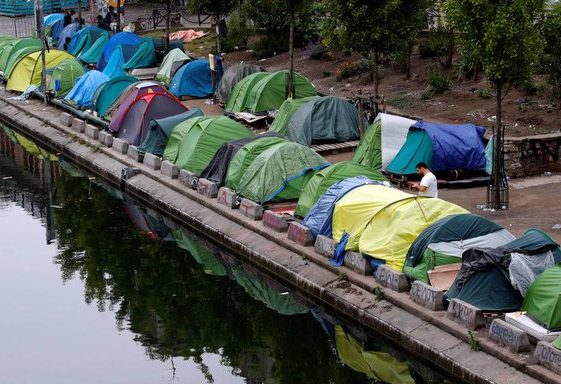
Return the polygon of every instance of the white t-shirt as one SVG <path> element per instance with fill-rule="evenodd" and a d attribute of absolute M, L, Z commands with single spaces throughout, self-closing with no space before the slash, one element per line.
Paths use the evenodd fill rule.
<path fill-rule="evenodd" d="M 432 172 L 429 171 L 422 179 L 420 183 L 421 186 L 425 186 L 427 189 L 423 192 L 424 191 L 419 191 L 419 196 L 424 196 L 436 198 L 438 197 L 437 180 L 435 176 Z"/>

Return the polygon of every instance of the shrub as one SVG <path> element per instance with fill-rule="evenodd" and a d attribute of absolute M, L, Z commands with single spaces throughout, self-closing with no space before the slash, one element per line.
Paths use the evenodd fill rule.
<path fill-rule="evenodd" d="M 244 14 L 239 10 L 235 10 L 228 15 L 227 24 L 227 28 L 228 32 L 226 37 L 221 42 L 223 51 L 228 52 L 236 50 L 245 50 L 247 47 L 248 40 L 253 31 L 247 26 L 247 20 Z"/>
<path fill-rule="evenodd" d="M 427 80 L 429 85 L 430 91 L 435 94 L 440 94 L 445 92 L 449 90 L 451 85 L 447 75 L 441 72 L 430 72 Z"/>
<path fill-rule="evenodd" d="M 482 88 L 484 89 L 480 89 L 478 92 L 479 97 L 483 99 L 490 99 L 492 96 L 492 91 L 488 88 Z"/>
<path fill-rule="evenodd" d="M 320 42 L 316 42 L 310 41 L 305 44 L 305 54 L 308 58 L 315 59 L 320 59 L 325 53 L 325 49 L 324 45 Z"/>
<path fill-rule="evenodd" d="M 371 66 L 368 60 L 362 59 L 357 62 L 351 62 L 349 61 L 344 63 L 339 67 L 337 71 L 336 76 L 337 82 L 363 73 L 371 72 Z"/>

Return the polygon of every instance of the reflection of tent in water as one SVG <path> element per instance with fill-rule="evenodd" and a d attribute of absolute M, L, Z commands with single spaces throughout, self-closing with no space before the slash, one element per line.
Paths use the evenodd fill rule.
<path fill-rule="evenodd" d="M 162 219 L 154 217 L 149 214 L 136 204 L 130 203 L 125 203 L 123 206 L 125 212 L 133 224 L 147 237 L 154 240 L 172 240 L 168 237 L 170 233 L 169 228 L 164 224 Z"/>
<path fill-rule="evenodd" d="M 357 371 L 363 373 L 369 377 L 381 382 L 392 384 L 413 384 L 414 381 L 410 374 L 408 363 L 400 361 L 386 352 L 370 351 L 366 350 L 363 344 L 351 335 L 346 332 L 341 325 L 335 325 L 335 343 L 338 354 L 343 363 Z"/>
<path fill-rule="evenodd" d="M 25 150 L 25 151 L 38 158 L 42 160 L 47 159 L 51 161 L 57 161 L 57 157 L 55 155 L 49 154 L 46 150 L 42 149 L 38 146 L 34 142 L 15 132 L 13 130 L 2 124 L 1 126 L 5 133 L 8 137 L 13 143 L 21 145 Z"/>
<path fill-rule="evenodd" d="M 214 255 L 209 249 L 202 245 L 199 240 L 192 238 L 181 229 L 172 229 L 171 233 L 176 242 L 177 246 L 189 252 L 194 259 L 201 265 L 203 266 L 205 273 L 217 276 L 223 276 L 227 275 L 226 269 L 217 256 Z"/>
<path fill-rule="evenodd" d="M 269 308 L 283 315 L 291 315 L 304 313 L 308 313 L 308 308 L 300 303 L 295 302 L 290 294 L 284 294 L 273 288 L 260 278 L 253 276 L 242 268 L 241 266 L 236 266 L 231 269 L 233 276 L 237 283 L 241 285 L 250 296 L 263 303 Z"/>

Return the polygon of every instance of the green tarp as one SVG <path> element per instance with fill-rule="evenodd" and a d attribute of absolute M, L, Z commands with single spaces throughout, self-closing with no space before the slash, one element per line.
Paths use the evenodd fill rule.
<path fill-rule="evenodd" d="M 254 113 L 260 113 L 279 109 L 286 98 L 286 88 L 288 71 L 280 71 L 271 73 L 256 73 L 248 76 L 238 83 L 232 92 L 225 109 L 230 112 L 237 112 L 248 111 Z M 298 73 L 294 73 L 294 78 L 295 98 L 302 98 L 317 95 L 315 88 L 308 79 Z"/>
<path fill-rule="evenodd" d="M 229 96 L 235 86 L 239 82 L 244 78 L 251 74 L 265 71 L 259 66 L 254 64 L 250 64 L 241 62 L 227 68 L 221 78 L 219 84 L 217 91 L 217 96 L 219 101 L 225 103 L 229 98 Z"/>
<path fill-rule="evenodd" d="M 179 48 L 175 48 L 168 53 L 164 58 L 154 79 L 169 85 L 170 82 L 175 72 L 179 67 L 181 65 L 191 60 L 189 56 L 180 49 Z"/>
<path fill-rule="evenodd" d="M 341 180 L 357 176 L 364 176 L 377 181 L 389 181 L 380 172 L 349 161 L 344 161 L 329 166 L 317 172 L 307 183 L 299 199 L 295 214 L 296 216 L 303 217 L 307 214 L 311 207 L 314 205 L 330 186 Z"/>
<path fill-rule="evenodd" d="M 277 132 L 284 135 L 289 122 L 293 115 L 305 104 L 315 99 L 319 98 L 319 96 L 311 96 L 306 98 L 294 99 L 290 98 L 284 101 L 279 109 L 273 122 L 269 128 L 269 131 Z"/>
<path fill-rule="evenodd" d="M 179 124 L 174 128 L 170 137 L 163 156 L 175 163 L 178 168 L 188 170 L 197 175 L 201 173 L 212 159 L 219 147 L 226 142 L 254 135 L 249 129 L 237 122 L 224 116 L 213 117 L 209 116 L 204 116 L 191 119 Z"/>
<path fill-rule="evenodd" d="M 522 310 L 527 312 L 527 315 L 548 329 L 553 330 L 557 330 L 561 329 L 561 265 L 558 264 L 548 269 L 537 278 L 530 287 L 528 291 L 522 306 Z"/>
<path fill-rule="evenodd" d="M 425 130 L 417 129 L 413 129 L 409 131 L 406 142 L 402 148 L 396 155 L 392 162 L 388 165 L 387 170 L 392 173 L 402 175 L 407 175 L 416 174 L 416 165 L 420 162 L 425 162 L 431 169 L 433 154 L 433 146 L 429 135 Z"/>
<path fill-rule="evenodd" d="M 304 105 L 295 112 L 288 124 L 285 134 L 286 138 L 304 145 L 309 146 L 314 142 L 330 141 L 343 142 L 360 139 L 359 120 L 358 109 L 353 105 L 344 99 L 332 96 L 328 96 L 315 99 Z"/>
<path fill-rule="evenodd" d="M 255 158 L 242 177 L 237 191 L 239 195 L 259 203 L 264 203 L 270 201 L 280 201 L 298 199 L 307 181 L 313 176 L 314 172 L 329 165 L 321 156 L 309 148 L 293 142 L 284 142 L 276 145 L 268 149 Z"/>
<path fill-rule="evenodd" d="M 382 123 L 381 119 L 376 119 L 373 124 L 368 127 L 360 141 L 352 160 L 357 163 L 373 169 L 382 169 L 382 159 L 381 136 Z"/>
<path fill-rule="evenodd" d="M 285 139 L 277 137 L 263 137 L 250 142 L 242 147 L 234 156 L 229 163 L 225 181 L 225 185 L 230 188 L 236 190 L 239 186 L 240 180 L 256 157 L 258 156 L 266 150 L 280 143 L 287 142 Z"/>
<path fill-rule="evenodd" d="M 83 66 L 75 59 L 65 59 L 55 67 L 50 77 L 48 84 L 48 89 L 55 92 L 56 97 L 64 97 L 74 86 L 77 79 L 85 73 Z"/>

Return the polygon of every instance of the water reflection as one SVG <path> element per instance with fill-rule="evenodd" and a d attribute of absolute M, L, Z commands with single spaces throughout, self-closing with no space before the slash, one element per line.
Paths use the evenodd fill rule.
<path fill-rule="evenodd" d="M 166 225 L 161 217 L 122 196 L 119 192 L 83 175 L 63 161 L 64 173 L 53 158 L 40 152 L 26 152 L 33 158 L 20 162 L 0 156 L 0 168 L 5 175 L 10 170 L 14 178 L 0 184 L 0 201 L 20 194 L 37 206 L 37 216 L 56 236 L 58 250 L 54 261 L 65 283 L 81 279 L 84 289 L 84 300 L 101 311 L 113 312 L 119 331 L 129 330 L 150 359 L 170 363 L 174 371 L 177 360 L 190 360 L 196 365 L 207 383 L 215 382 L 213 364 L 229 367 L 229 383 L 240 377 L 247 383 L 435 383 L 446 382 L 439 375 L 405 356 L 399 350 L 375 341 L 362 331 L 342 323 L 269 279 L 257 270 L 241 263 L 233 256 L 182 228 Z M 14 160 L 14 154 L 25 147 L 5 134 L 0 136 L 0 150 Z M 220 356 L 213 361 L 208 356 Z"/>

